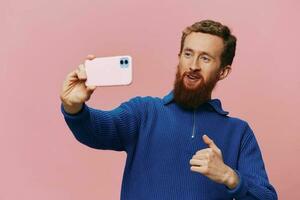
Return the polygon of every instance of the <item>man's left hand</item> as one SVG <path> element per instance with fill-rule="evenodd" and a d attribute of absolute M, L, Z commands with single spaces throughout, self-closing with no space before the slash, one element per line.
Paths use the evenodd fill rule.
<path fill-rule="evenodd" d="M 238 185 L 239 181 L 238 174 L 237 176 L 236 172 L 224 163 L 221 150 L 217 147 L 213 140 L 208 137 L 207 135 L 203 135 L 203 141 L 207 144 L 209 148 L 204 149 L 197 151 L 190 161 L 191 167 L 191 171 L 194 171 L 202 174 L 214 181 L 225 185 L 229 188 L 232 189 L 236 187 Z"/>

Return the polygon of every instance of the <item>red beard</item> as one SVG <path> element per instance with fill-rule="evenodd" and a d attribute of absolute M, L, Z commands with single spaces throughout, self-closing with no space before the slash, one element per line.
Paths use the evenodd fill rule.
<path fill-rule="evenodd" d="M 218 81 L 217 76 L 211 77 L 209 81 L 205 82 L 203 77 L 200 72 L 196 71 L 190 72 L 184 72 L 182 76 L 180 74 L 179 67 L 177 67 L 176 80 L 175 78 L 174 89 L 174 98 L 175 102 L 179 104 L 182 107 L 189 110 L 194 109 L 196 108 L 210 99 L 212 90 L 215 88 L 216 84 Z M 191 89 L 186 87 L 184 80 L 187 74 L 194 74 L 198 76 L 201 80 L 197 81 L 201 81 L 196 87 Z"/>

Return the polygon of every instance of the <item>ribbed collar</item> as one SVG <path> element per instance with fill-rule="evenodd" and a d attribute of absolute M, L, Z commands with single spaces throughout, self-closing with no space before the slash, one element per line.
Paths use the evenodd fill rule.
<path fill-rule="evenodd" d="M 218 113 L 222 115 L 227 115 L 230 113 L 228 112 L 223 110 L 221 102 L 219 99 L 212 99 L 206 102 L 207 103 Z M 170 92 L 165 96 L 164 96 L 162 100 L 163 100 L 164 104 L 165 105 L 171 102 L 174 98 L 173 90 Z"/>

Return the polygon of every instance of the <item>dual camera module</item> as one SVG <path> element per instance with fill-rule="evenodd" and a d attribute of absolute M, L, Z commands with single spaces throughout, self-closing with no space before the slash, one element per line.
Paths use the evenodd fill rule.
<path fill-rule="evenodd" d="M 125 57 L 124 58 L 120 58 L 120 64 L 121 68 L 127 68 L 129 63 L 129 59 Z"/>

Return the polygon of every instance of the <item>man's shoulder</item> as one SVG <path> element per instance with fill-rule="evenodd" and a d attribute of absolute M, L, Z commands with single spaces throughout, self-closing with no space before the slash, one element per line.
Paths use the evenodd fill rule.
<path fill-rule="evenodd" d="M 129 99 L 129 102 L 133 102 L 143 104 L 145 105 L 153 103 L 162 103 L 163 101 L 164 100 L 160 97 L 154 96 L 148 96 L 139 95 L 135 96 Z"/>
<path fill-rule="evenodd" d="M 228 121 L 230 123 L 237 126 L 245 127 L 245 128 L 249 126 L 249 124 L 245 119 L 235 116 L 233 116 L 227 115 L 226 118 Z"/>

